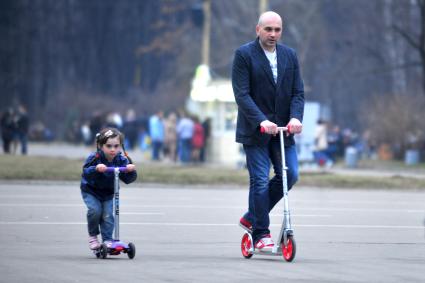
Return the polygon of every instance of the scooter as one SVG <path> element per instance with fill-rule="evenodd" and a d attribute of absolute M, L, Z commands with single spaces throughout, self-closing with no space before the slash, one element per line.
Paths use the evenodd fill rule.
<path fill-rule="evenodd" d="M 135 257 L 136 251 L 135 245 L 132 242 L 127 244 L 119 240 L 119 188 L 120 190 L 119 181 L 119 172 L 126 172 L 127 168 L 125 167 L 107 167 L 106 172 L 114 172 L 114 200 L 113 204 L 114 218 L 114 238 L 112 241 L 108 241 L 102 244 L 99 249 L 94 250 L 94 253 L 98 259 L 99 258 L 105 259 L 109 255 L 118 255 L 122 252 L 128 255 L 129 259 L 133 259 Z"/>
<path fill-rule="evenodd" d="M 284 132 L 289 130 L 287 127 L 277 127 L 280 138 L 280 143 L 282 166 L 283 201 L 284 208 L 283 215 L 283 220 L 280 232 L 275 242 L 275 244 L 272 250 L 264 251 L 256 250 L 254 246 L 251 230 L 247 230 L 243 236 L 241 242 L 241 250 L 243 257 L 249 259 L 255 254 L 278 256 L 283 255 L 283 258 L 290 263 L 295 258 L 296 250 L 296 243 L 294 237 L 294 233 L 291 224 L 289 205 L 288 194 L 287 175 L 286 171 L 287 169 L 285 160 L 284 141 Z M 265 129 L 261 127 L 261 132 L 264 133 Z"/>

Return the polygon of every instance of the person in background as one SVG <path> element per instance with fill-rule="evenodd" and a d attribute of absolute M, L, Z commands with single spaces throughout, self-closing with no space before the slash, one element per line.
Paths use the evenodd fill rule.
<path fill-rule="evenodd" d="M 21 149 L 21 154 L 26 156 L 27 152 L 27 147 L 28 137 L 29 125 L 30 123 L 26 108 L 22 105 L 19 105 L 17 108 L 15 122 L 16 120 L 16 135 L 17 141 L 19 141 Z"/>
<path fill-rule="evenodd" d="M 121 130 L 123 126 L 123 120 L 121 114 L 118 112 L 114 111 L 107 114 L 106 119 L 106 126 L 109 127 L 113 127 Z"/>
<path fill-rule="evenodd" d="M 89 122 L 90 135 L 91 134 L 90 142 L 91 142 L 96 139 L 95 138 L 96 133 L 99 133 L 102 128 L 104 127 L 105 123 L 105 119 L 104 115 L 101 111 L 97 110 L 91 115 Z"/>
<path fill-rule="evenodd" d="M 176 162 L 177 144 L 177 134 L 176 130 L 177 122 L 177 117 L 175 113 L 171 111 L 167 117 L 167 118 L 164 123 L 165 127 L 165 131 L 164 152 L 165 156 L 171 161 Z"/>
<path fill-rule="evenodd" d="M 152 145 L 152 160 L 157 161 L 161 160 L 160 159 L 160 153 L 161 153 L 164 141 L 165 135 L 164 123 L 163 118 L 163 113 L 162 111 L 158 111 L 158 112 L 150 117 L 149 122 L 149 126 L 150 134 Z"/>
<path fill-rule="evenodd" d="M 126 138 L 126 140 L 127 149 L 133 150 L 137 145 L 138 131 L 138 122 L 136 117 L 136 113 L 134 109 L 128 109 L 125 118 L 123 125 L 123 129 L 122 130 Z"/>
<path fill-rule="evenodd" d="M 201 162 L 205 162 L 206 160 L 206 154 L 207 148 L 211 134 L 211 118 L 206 118 L 202 124 L 202 126 L 204 130 L 204 144 L 201 149 L 200 156 L 200 160 Z"/>
<path fill-rule="evenodd" d="M 201 124 L 198 117 L 194 117 L 193 119 L 194 125 L 194 129 L 192 139 L 192 158 L 193 162 L 201 162 L 200 157 L 201 149 L 203 148 L 204 144 L 205 137 L 204 136 L 204 129 Z"/>
<path fill-rule="evenodd" d="M 333 127 L 332 125 L 328 131 L 328 139 L 327 137 L 328 143 L 328 150 L 327 148 L 328 155 L 331 159 L 334 164 L 337 160 L 337 158 L 339 158 L 343 157 L 342 148 L 342 138 L 339 126 L 338 125 L 334 125 Z M 328 126 L 329 128 L 329 123 Z"/>
<path fill-rule="evenodd" d="M 194 124 L 187 114 L 183 112 L 179 121 L 176 128 L 178 139 L 178 152 L 179 158 L 182 163 L 186 163 L 190 162 L 192 146 L 191 145 L 194 129 Z"/>
<path fill-rule="evenodd" d="M 6 155 L 11 153 L 11 144 L 13 140 L 16 130 L 14 118 L 14 110 L 11 106 L 4 111 L 4 112 L 1 117 L 1 122 L 0 120 L 1 128 L 1 134 L 3 146 L 3 151 Z"/>
<path fill-rule="evenodd" d="M 313 153 L 316 164 L 320 166 L 324 166 L 330 164 L 328 163 L 333 161 L 331 159 L 328 155 L 328 133 L 327 124 L 324 120 L 320 119 L 319 119 L 316 126 L 314 136 L 314 151 Z"/>

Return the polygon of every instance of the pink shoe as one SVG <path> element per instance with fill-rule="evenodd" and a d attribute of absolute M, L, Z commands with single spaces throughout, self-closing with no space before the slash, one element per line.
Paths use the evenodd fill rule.
<path fill-rule="evenodd" d="M 241 217 L 239 222 L 239 226 L 243 228 L 245 230 L 249 232 L 252 232 L 252 225 L 248 220 L 243 217 Z"/>
<path fill-rule="evenodd" d="M 265 235 L 259 240 L 255 243 L 255 249 L 256 249 L 260 251 L 270 251 L 273 249 L 274 245 L 274 243 L 272 239 L 270 234 L 266 234 L 268 235 Z"/>
<path fill-rule="evenodd" d="M 95 250 L 100 248 L 101 244 L 99 242 L 97 238 L 97 236 L 90 236 L 89 239 L 89 247 L 91 250 Z"/>

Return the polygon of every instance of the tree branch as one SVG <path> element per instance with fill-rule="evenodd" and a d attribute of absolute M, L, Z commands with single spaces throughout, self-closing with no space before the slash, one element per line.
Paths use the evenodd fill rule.
<path fill-rule="evenodd" d="M 421 50 L 421 46 L 420 43 L 416 42 L 413 36 L 412 36 L 407 32 L 398 26 L 394 24 L 392 26 L 394 30 L 398 33 L 414 48 L 419 50 L 419 51 Z"/>
<path fill-rule="evenodd" d="M 380 74 L 387 73 L 402 69 L 406 69 L 414 67 L 418 67 L 422 66 L 422 62 L 420 61 L 413 61 L 409 62 L 405 62 L 395 65 L 389 65 L 377 68 L 374 68 L 363 70 L 360 72 L 356 72 L 352 73 L 358 76 L 367 76 L 371 74 Z"/>
<path fill-rule="evenodd" d="M 420 36 L 420 40 L 419 44 L 421 47 L 420 53 L 421 51 L 422 55 L 424 55 L 425 49 L 425 0 L 417 0 L 417 4 L 420 6 L 421 12 L 421 16 L 422 26 Z"/>

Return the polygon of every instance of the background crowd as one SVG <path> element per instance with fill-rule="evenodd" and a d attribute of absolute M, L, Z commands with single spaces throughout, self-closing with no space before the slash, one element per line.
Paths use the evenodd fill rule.
<path fill-rule="evenodd" d="M 359 133 L 349 128 L 345 128 L 341 129 L 339 125 L 320 118 L 317 122 L 314 135 L 314 145 L 313 154 L 315 163 L 320 166 L 325 167 L 331 167 L 339 160 L 345 157 L 347 148 L 355 151 L 358 159 L 363 159 L 384 160 L 401 159 L 405 158 L 405 149 L 417 151 L 418 157 L 425 154 L 425 141 L 413 135 L 406 135 L 406 143 L 403 145 L 396 143 L 380 143 L 374 140 L 371 136 L 371 131 L 367 129 L 363 132 Z"/>
<path fill-rule="evenodd" d="M 4 110 L 1 114 L 1 128 L 3 149 L 4 153 L 16 153 L 19 142 L 23 154 L 27 154 L 27 140 L 49 142 L 55 140 L 59 140 L 76 144 L 82 144 L 93 147 L 96 133 L 105 127 L 114 127 L 125 133 L 125 149 L 130 150 L 140 150 L 149 152 L 153 161 L 166 161 L 183 163 L 204 162 L 206 158 L 206 147 L 211 131 L 210 118 L 201 122 L 199 118 L 184 111 L 170 111 L 166 113 L 161 110 L 149 115 L 137 116 L 135 109 L 128 109 L 123 116 L 119 111 L 110 112 L 94 111 L 89 117 L 77 117 L 68 123 L 63 123 L 63 132 L 62 136 L 51 131 L 40 121 L 31 122 L 24 106 L 20 105 Z"/>
<path fill-rule="evenodd" d="M 11 153 L 15 154 L 17 152 L 18 144 L 20 144 L 21 152 L 23 155 L 27 155 L 27 147 L 29 124 L 29 120 L 26 108 L 23 105 L 19 104 L 15 106 L 7 108 L 1 115 L 1 132 L 2 144 L 4 153 L 8 154 Z"/>
<path fill-rule="evenodd" d="M 37 142 L 63 141 L 75 144 L 84 144 L 88 146 L 94 146 L 94 137 L 103 127 L 110 126 L 118 128 L 125 134 L 125 147 L 129 150 L 140 150 L 148 153 L 152 161 L 162 161 L 186 164 L 206 161 L 207 146 L 211 135 L 211 119 L 202 120 L 181 110 L 169 111 L 165 112 L 160 110 L 152 114 L 137 114 L 134 109 L 127 109 L 123 114 L 117 111 L 95 111 L 88 116 L 81 117 L 77 116 L 71 121 L 63 124 L 63 134 L 54 132 L 47 127 L 40 121 L 32 121 L 24 105 L 16 103 L 12 106 L 4 109 L 0 112 L 1 126 L 1 141 L 4 154 L 15 154 L 20 153 L 24 155 L 28 153 L 28 141 Z M 347 147 L 355 148 L 359 158 L 387 160 L 403 158 L 403 152 L 397 144 L 382 144 L 374 141 L 371 137 L 369 129 L 359 133 L 349 128 L 342 128 L 337 124 L 330 121 L 318 119 L 314 135 L 315 139 L 313 149 L 314 162 L 320 166 L 331 167 L 339 160 L 343 159 Z M 425 152 L 425 142 L 412 136 L 407 136 L 409 148 L 417 149 L 422 156 Z"/>

